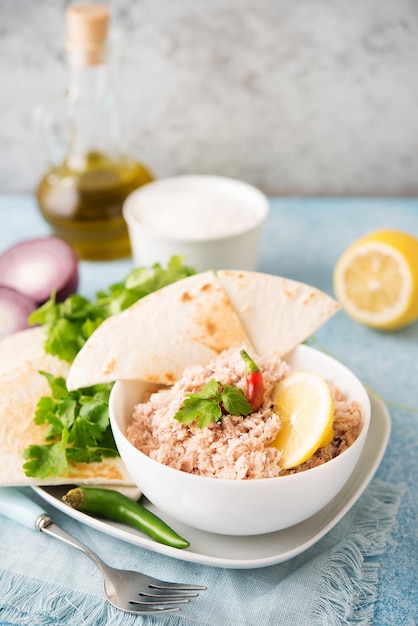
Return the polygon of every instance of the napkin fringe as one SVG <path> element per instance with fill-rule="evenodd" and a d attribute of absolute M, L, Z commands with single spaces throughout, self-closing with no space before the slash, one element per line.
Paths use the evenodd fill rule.
<path fill-rule="evenodd" d="M 68 595 L 63 588 L 39 580 L 35 582 L 33 578 L 8 572 L 1 575 L 0 582 L 1 589 L 0 594 L 0 623 L 22 626 L 77 626 L 97 624 L 102 624 L 106 626 L 119 626 L 123 614 L 123 626 L 138 626 L 145 619 L 147 626 L 161 624 L 161 616 L 140 616 L 128 613 L 122 613 L 111 606 L 106 600 L 68 589 Z M 170 614 L 170 626 L 184 626 L 185 622 L 181 614 L 177 615 Z M 33 596 L 37 597 L 36 612 L 33 611 Z M 199 624 L 192 619 L 190 625 Z"/>
<path fill-rule="evenodd" d="M 360 508 L 353 523 L 356 533 L 343 543 L 330 550 L 326 558 L 322 560 L 319 572 L 318 600 L 313 612 L 315 623 L 321 626 L 339 626 L 343 623 L 352 626 L 365 626 L 372 623 L 377 595 L 377 587 L 379 563 L 371 559 L 383 553 L 387 539 L 387 531 L 394 522 L 400 502 L 400 493 L 389 492 L 384 484 L 375 484 L 373 495 L 367 502 L 367 507 Z"/>
<path fill-rule="evenodd" d="M 137 626 L 146 622 L 147 626 L 154 626 L 161 625 L 161 616 L 140 616 L 128 613 L 122 613 L 110 605 L 104 598 L 87 595 L 83 592 L 77 592 L 69 589 L 68 593 L 61 587 L 25 576 L 8 572 L 2 574 L 0 578 L 0 623 L 18 626 L 77 626 L 102 624 L 106 626 L 120 626 L 123 614 L 123 626 Z M 170 614 L 170 626 L 185 626 L 184 616 L 180 614 Z M 201 623 L 191 619 L 190 626 L 197 626 Z M 36 599 L 36 611 L 33 610 L 35 595 Z"/>
<path fill-rule="evenodd" d="M 39 580 L 35 582 L 33 578 L 8 572 L 2 574 L 0 581 L 1 585 L 0 602 L 3 608 L 0 609 L 0 621 L 21 626 L 81 626 L 85 624 L 104 624 L 108 626 L 115 626 L 120 623 L 120 612 L 114 608 L 103 599 L 71 590 L 66 593 L 64 589 Z M 124 626 L 138 626 L 138 616 L 124 612 Z M 33 612 L 33 596 L 37 597 L 36 606 L 36 612 Z"/>

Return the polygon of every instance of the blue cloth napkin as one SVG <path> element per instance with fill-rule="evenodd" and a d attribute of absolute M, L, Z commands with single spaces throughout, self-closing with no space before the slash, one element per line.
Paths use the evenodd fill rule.
<path fill-rule="evenodd" d="M 56 510 L 52 510 L 54 520 L 95 550 L 112 566 L 130 569 L 136 569 L 166 580 L 192 581 L 207 585 L 208 589 L 177 613 L 163 616 L 136 616 L 118 611 L 104 600 L 101 575 L 92 562 L 79 552 L 45 535 L 37 533 L 4 518 L 0 518 L 1 537 L 0 546 L 0 625 L 36 626 L 138 626 L 142 624 L 149 626 L 311 626 L 372 625 L 378 578 L 379 556 L 384 552 L 402 495 L 402 488 L 380 482 L 373 482 L 350 511 L 331 531 L 309 550 L 286 562 L 265 568 L 245 570 L 222 569 L 186 562 L 157 554 L 106 535 L 84 525 Z"/>

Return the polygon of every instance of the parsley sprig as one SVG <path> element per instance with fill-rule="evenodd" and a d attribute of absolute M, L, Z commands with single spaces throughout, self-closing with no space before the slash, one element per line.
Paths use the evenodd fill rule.
<path fill-rule="evenodd" d="M 65 378 L 59 377 L 55 378 L 52 374 L 43 371 L 39 372 L 45 376 L 51 389 L 51 396 L 44 396 L 39 399 L 34 419 L 36 425 L 48 424 L 44 438 L 47 443 L 27 446 L 22 456 L 27 460 L 23 467 L 27 476 L 43 478 L 50 476 L 57 476 L 67 469 L 70 461 L 76 461 L 89 463 L 102 460 L 102 457 L 114 457 L 119 455 L 109 427 L 108 401 L 111 385 L 98 385 L 74 391 L 67 392 Z"/>
<path fill-rule="evenodd" d="M 243 391 L 239 388 L 233 385 L 221 385 L 221 383 L 215 380 L 211 380 L 205 384 L 199 392 L 186 394 L 183 402 L 183 406 L 173 417 L 181 423 L 190 424 L 196 420 L 199 427 L 204 428 L 220 420 L 224 412 L 236 416 L 252 414 L 252 408 Z"/>

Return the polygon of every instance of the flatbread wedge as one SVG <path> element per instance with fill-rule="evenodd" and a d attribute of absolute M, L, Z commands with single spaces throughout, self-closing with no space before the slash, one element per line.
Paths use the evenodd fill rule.
<path fill-rule="evenodd" d="M 43 479 L 26 477 L 23 468 L 24 461 L 22 451 L 31 444 L 42 444 L 45 428 L 35 424 L 33 420 L 37 404 L 41 396 L 50 395 L 50 389 L 44 376 L 39 374 L 39 370 L 46 371 L 57 377 L 61 375 L 65 378 L 69 370 L 69 364 L 53 356 L 46 354 L 44 350 L 45 333 L 42 328 L 37 327 L 11 335 L 0 342 L 0 486 L 26 485 L 92 484 L 103 486 L 132 486 L 133 482 L 120 458 L 105 458 L 102 462 L 92 463 L 72 463 L 69 469 L 58 477 L 50 477 Z"/>
<path fill-rule="evenodd" d="M 328 295 L 312 286 L 275 275 L 243 271 L 222 270 L 215 273 L 205 272 L 186 278 L 145 297 L 123 312 L 105 320 L 89 339 L 77 355 L 71 367 L 67 380 L 67 386 L 70 390 L 94 384 L 119 380 L 140 380 L 170 385 L 180 378 L 186 366 L 206 363 L 223 350 L 244 345 L 257 354 L 284 356 L 310 336 L 340 308 L 338 303 Z"/>
<path fill-rule="evenodd" d="M 181 280 L 143 298 L 121 313 L 105 320 L 88 340 L 77 355 L 71 367 L 67 380 L 67 386 L 70 390 L 99 383 L 112 382 L 116 380 L 140 380 L 169 384 L 180 378 L 186 366 L 199 363 L 204 364 L 225 349 L 247 345 L 250 349 L 251 345 L 240 321 L 213 272 L 207 271 Z"/>
<path fill-rule="evenodd" d="M 279 276 L 248 271 L 221 270 L 217 272 L 217 277 L 230 302 L 240 319 L 248 337 L 257 354 L 284 356 L 313 334 L 333 315 L 340 309 L 340 305 L 327 294 L 312 286 Z"/>

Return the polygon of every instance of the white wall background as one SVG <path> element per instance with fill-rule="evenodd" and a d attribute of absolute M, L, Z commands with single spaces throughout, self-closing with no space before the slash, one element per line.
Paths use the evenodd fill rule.
<path fill-rule="evenodd" d="M 125 44 L 122 50 L 119 101 L 127 151 L 147 163 L 158 177 L 184 173 L 214 173 L 242 178 L 271 194 L 418 195 L 418 0 L 106 0 L 113 13 L 115 25 L 125 33 Z M 44 157 L 32 120 L 33 109 L 65 87 L 66 72 L 61 56 L 67 2 L 63 0 L 0 0 L 0 191 L 32 191 L 44 168 Z"/>

